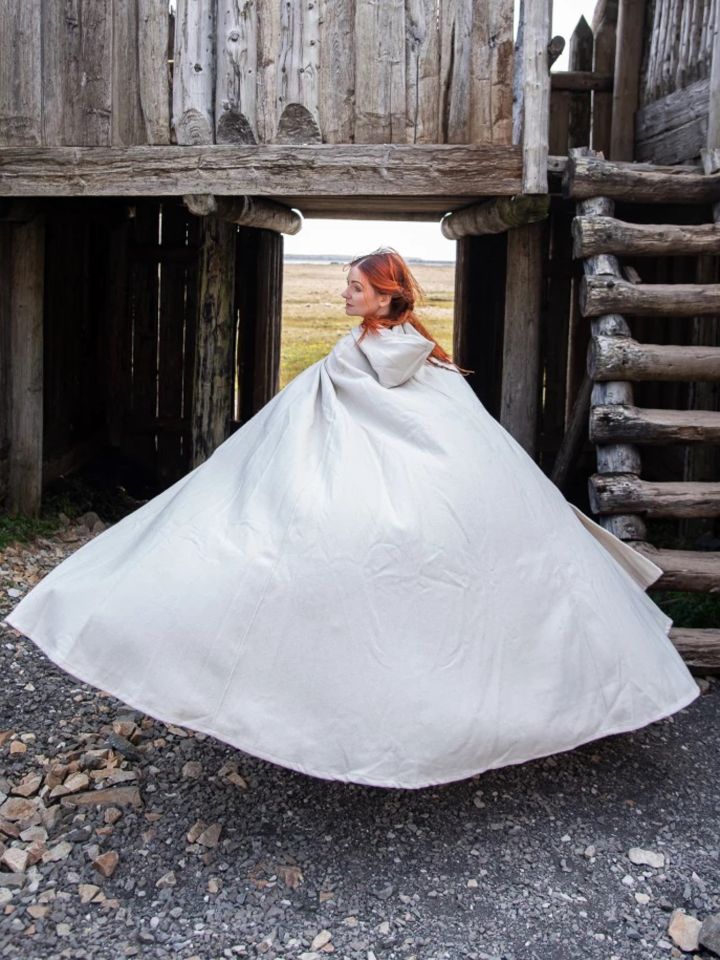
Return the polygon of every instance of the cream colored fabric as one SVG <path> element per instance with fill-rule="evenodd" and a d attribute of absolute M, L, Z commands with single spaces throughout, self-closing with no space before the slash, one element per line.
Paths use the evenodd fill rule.
<path fill-rule="evenodd" d="M 593 739 L 641 727 L 687 706 L 700 692 L 667 635 L 671 622 L 641 588 L 660 570 L 574 509 L 514 439 L 490 416 L 461 375 L 425 361 L 430 343 L 405 324 L 358 346 L 359 327 L 342 337 L 329 355 L 306 369 L 195 470 L 76 552 L 33 588 L 6 619 L 64 669 L 156 717 L 209 733 L 254 755 L 315 776 L 384 786 L 413 788 L 461 779 L 488 769 L 566 750 Z"/>

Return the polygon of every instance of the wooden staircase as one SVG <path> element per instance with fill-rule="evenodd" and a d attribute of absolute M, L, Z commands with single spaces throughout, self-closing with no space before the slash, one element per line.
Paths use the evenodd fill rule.
<path fill-rule="evenodd" d="M 705 317 L 720 314 L 720 284 L 643 284 L 632 267 L 621 268 L 619 256 L 720 255 L 720 162 L 717 150 L 705 157 L 705 169 L 606 162 L 602 156 L 583 148 L 571 151 L 563 181 L 564 196 L 578 200 L 573 228 L 573 256 L 583 260 L 584 275 L 580 295 L 580 312 L 591 320 L 591 338 L 588 351 L 585 416 L 589 399 L 589 438 L 597 447 L 597 472 L 589 478 L 590 505 L 600 524 L 657 564 L 664 572 L 652 588 L 720 594 L 720 552 L 660 549 L 648 542 L 645 518 L 720 518 L 720 482 L 653 482 L 642 479 L 640 446 L 670 444 L 720 444 L 720 412 L 713 410 L 677 410 L 640 408 L 634 403 L 633 384 L 638 381 L 661 380 L 720 382 L 720 347 L 645 344 L 634 339 L 625 315 Z M 690 226 L 629 223 L 614 218 L 614 200 L 629 202 L 696 203 L 714 204 L 715 222 Z M 670 637 L 690 668 L 700 672 L 720 672 L 720 623 L 717 629 L 690 629 L 672 626 Z"/>

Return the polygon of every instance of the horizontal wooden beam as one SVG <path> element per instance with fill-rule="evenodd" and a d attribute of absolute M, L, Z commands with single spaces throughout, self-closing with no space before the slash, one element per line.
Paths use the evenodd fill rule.
<path fill-rule="evenodd" d="M 713 444 L 720 443 L 720 412 L 707 410 L 679 410 L 642 408 L 620 404 L 605 404 L 592 407 L 589 422 L 589 438 L 592 443 L 625 443 L 658 445 L 700 442 Z"/>
<path fill-rule="evenodd" d="M 702 316 L 720 313 L 720 284 L 636 284 L 610 276 L 584 276 L 581 281 L 580 292 L 580 309 L 584 317 L 594 317 L 615 313 L 639 316 Z"/>
<path fill-rule="evenodd" d="M 134 195 L 139 196 L 206 194 L 233 196 L 246 194 L 263 197 L 302 196 L 445 196 L 463 194 L 474 196 L 509 196 L 522 192 L 522 160 L 519 146 L 496 144 L 309 144 L 215 145 L 185 146 L 57 147 L 8 147 L 0 149 L 0 196 Z"/>
<path fill-rule="evenodd" d="M 643 224 L 626 222 L 613 217 L 595 216 L 579 216 L 574 218 L 572 228 L 574 258 L 581 258 L 607 253 L 632 256 L 711 255 L 720 254 L 720 224 L 683 225 L 667 224 Z"/>
<path fill-rule="evenodd" d="M 588 348 L 588 373 L 594 381 L 720 381 L 720 347 L 664 345 L 640 343 L 632 338 L 599 335 L 591 338 Z"/>
<path fill-rule="evenodd" d="M 690 628 L 674 627 L 670 629 L 669 638 L 681 656 L 688 667 L 700 673 L 720 673 L 720 629 L 708 628 Z"/>
<path fill-rule="evenodd" d="M 509 229 L 542 220 L 547 218 L 550 206 L 549 194 L 541 195 L 521 195 L 509 198 L 502 197 L 469 206 L 448 214 L 441 222 L 441 231 L 446 238 L 457 240 L 463 237 L 502 233 Z"/>
<path fill-rule="evenodd" d="M 692 592 L 720 593 L 720 552 L 708 551 L 676 550 L 657 547 L 647 542 L 641 541 L 630 544 L 635 550 L 655 563 L 664 571 L 662 577 L 653 584 L 653 589 L 679 590 Z"/>
<path fill-rule="evenodd" d="M 224 221 L 257 228 L 270 229 L 280 233 L 295 235 L 301 230 L 303 220 L 298 212 L 276 201 L 251 196 L 235 197 L 217 197 L 213 195 L 202 194 L 200 195 L 186 195 L 183 199 L 190 212 L 198 216 L 214 216 Z"/>
<path fill-rule="evenodd" d="M 650 518 L 668 517 L 693 518 L 712 518 L 720 516 L 720 482 L 657 482 L 645 481 L 632 474 L 595 474 L 589 477 L 588 488 L 591 509 L 595 514 L 638 513 Z"/>
<path fill-rule="evenodd" d="M 566 162 L 562 185 L 563 195 L 570 199 L 584 199 L 600 196 L 637 203 L 712 203 L 720 198 L 720 174 L 705 175 L 700 167 L 690 166 L 668 166 L 623 162 L 612 162 L 594 157 L 571 157 Z"/>
<path fill-rule="evenodd" d="M 611 92 L 613 88 L 613 75 L 608 73 L 598 73 L 591 71 L 556 71 L 551 74 L 551 90 L 556 91 L 583 92 L 592 91 Z"/>

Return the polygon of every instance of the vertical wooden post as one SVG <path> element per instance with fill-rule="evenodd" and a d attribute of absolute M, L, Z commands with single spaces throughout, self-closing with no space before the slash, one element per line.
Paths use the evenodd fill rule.
<path fill-rule="evenodd" d="M 539 388 L 540 322 L 542 275 L 542 245 L 544 225 L 541 221 L 508 231 L 507 242 L 507 271 L 500 421 L 532 457 L 536 455 Z"/>
<path fill-rule="evenodd" d="M 9 365 L 7 389 L 9 404 L 9 450 L 6 510 L 11 514 L 39 515 L 41 502 L 43 454 L 43 315 L 45 230 L 43 217 L 38 216 L 26 222 L 15 224 L 12 233 L 9 269 L 9 314 L 5 319 L 9 326 Z"/>
<path fill-rule="evenodd" d="M 507 233 L 465 237 L 456 243 L 457 250 L 455 274 L 454 329 L 453 356 L 459 365 L 473 370 L 466 380 L 487 410 L 498 419 L 500 415 L 503 328 L 505 288 Z"/>
<path fill-rule="evenodd" d="M 515 84 L 516 96 L 521 95 L 521 108 L 517 103 L 513 126 L 514 139 L 518 134 L 517 112 L 521 111 L 522 121 L 523 180 L 523 193 L 538 194 L 548 193 L 547 174 L 550 95 L 550 80 L 548 54 L 550 35 L 552 0 L 529 0 L 520 5 L 520 22 L 518 30 L 519 49 L 515 67 L 519 81 Z"/>
<path fill-rule="evenodd" d="M 281 330 L 282 292 L 283 235 L 275 231 L 241 226 L 239 230 L 236 263 L 236 301 L 239 318 L 237 360 L 238 397 L 236 406 L 238 419 L 243 423 L 260 410 L 279 390 Z"/>
<path fill-rule="evenodd" d="M 229 436 L 232 406 L 234 339 L 234 286 L 236 225 L 212 216 L 203 217 L 201 229 L 198 272 L 198 300 L 196 342 L 191 422 L 191 468 L 199 465 Z"/>
<path fill-rule="evenodd" d="M 705 173 L 709 175 L 720 172 L 720 77 L 720 18 L 716 21 L 711 60 L 708 127 L 704 160 Z M 715 480 L 718 474 L 719 456 L 716 448 L 709 445 L 688 444 L 685 449 L 683 478 L 687 481 Z M 689 409 L 716 410 L 720 399 L 718 384 L 710 382 L 690 382 L 688 394 Z M 716 346 L 720 340 L 720 317 L 695 317 L 692 322 L 690 343 L 699 345 Z M 717 258 L 705 256 L 697 258 L 696 281 L 700 283 L 717 283 L 720 277 Z M 687 536 L 700 534 L 706 531 L 713 531 L 713 520 L 685 520 L 682 524 L 683 533 Z M 720 225 L 720 202 L 714 205 L 714 221 Z"/>
<path fill-rule="evenodd" d="M 593 19 L 594 51 L 593 70 L 599 73 L 614 74 L 618 0 L 598 0 Z M 593 150 L 601 152 L 608 157 L 610 146 L 613 94 L 609 92 L 593 91 L 592 100 L 592 119 L 591 146 Z"/>
<path fill-rule="evenodd" d="M 178 144 L 201 144 L 214 142 L 214 93 L 216 48 L 215 25 L 216 0 L 178 0 L 174 35 L 173 110 L 172 124 L 175 129 Z"/>
<path fill-rule="evenodd" d="M 564 154 L 568 149 L 583 146 L 589 146 L 590 138 L 591 114 L 591 92 L 574 92 L 571 96 L 570 114 L 568 136 L 568 140 Z M 592 71 L 594 40 L 592 32 L 585 18 L 581 17 L 571 37 L 569 45 L 569 70 L 574 71 Z"/>
<path fill-rule="evenodd" d="M 615 74 L 612 104 L 610 158 L 614 160 L 629 161 L 634 160 L 634 117 L 638 104 L 640 69 L 642 54 L 646 0 L 620 0 L 618 16 L 615 61 Z"/>
<path fill-rule="evenodd" d="M 257 411 L 275 395 L 279 385 L 282 306 L 282 274 L 284 239 L 282 233 L 261 228 L 258 233 L 257 289 L 256 306 L 257 311 L 255 349 L 255 374 L 253 380 L 253 411 Z"/>

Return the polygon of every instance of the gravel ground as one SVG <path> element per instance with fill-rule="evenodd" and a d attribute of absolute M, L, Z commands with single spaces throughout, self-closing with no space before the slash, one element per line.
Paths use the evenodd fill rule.
<path fill-rule="evenodd" d="M 4 686 L 0 722 L 0 958 L 226 958 L 262 956 L 270 960 L 319 960 L 333 953 L 349 960 L 461 960 L 536 960 L 713 957 L 708 948 L 682 954 L 667 931 L 672 911 L 679 908 L 702 920 L 720 910 L 720 683 L 700 678 L 703 695 L 682 712 L 636 732 L 597 740 L 578 749 L 440 787 L 409 791 L 346 785 L 307 777 L 245 755 L 213 739 L 151 720 L 59 671 L 29 642 L 8 627 L 0 627 L 0 665 Z M 9 548 L 0 557 L 0 614 L 6 614 L 30 585 L 97 530 L 92 517 L 55 537 Z M 633 847 L 662 856 L 629 856 Z M 86 804 L 92 790 L 101 802 Z"/>

